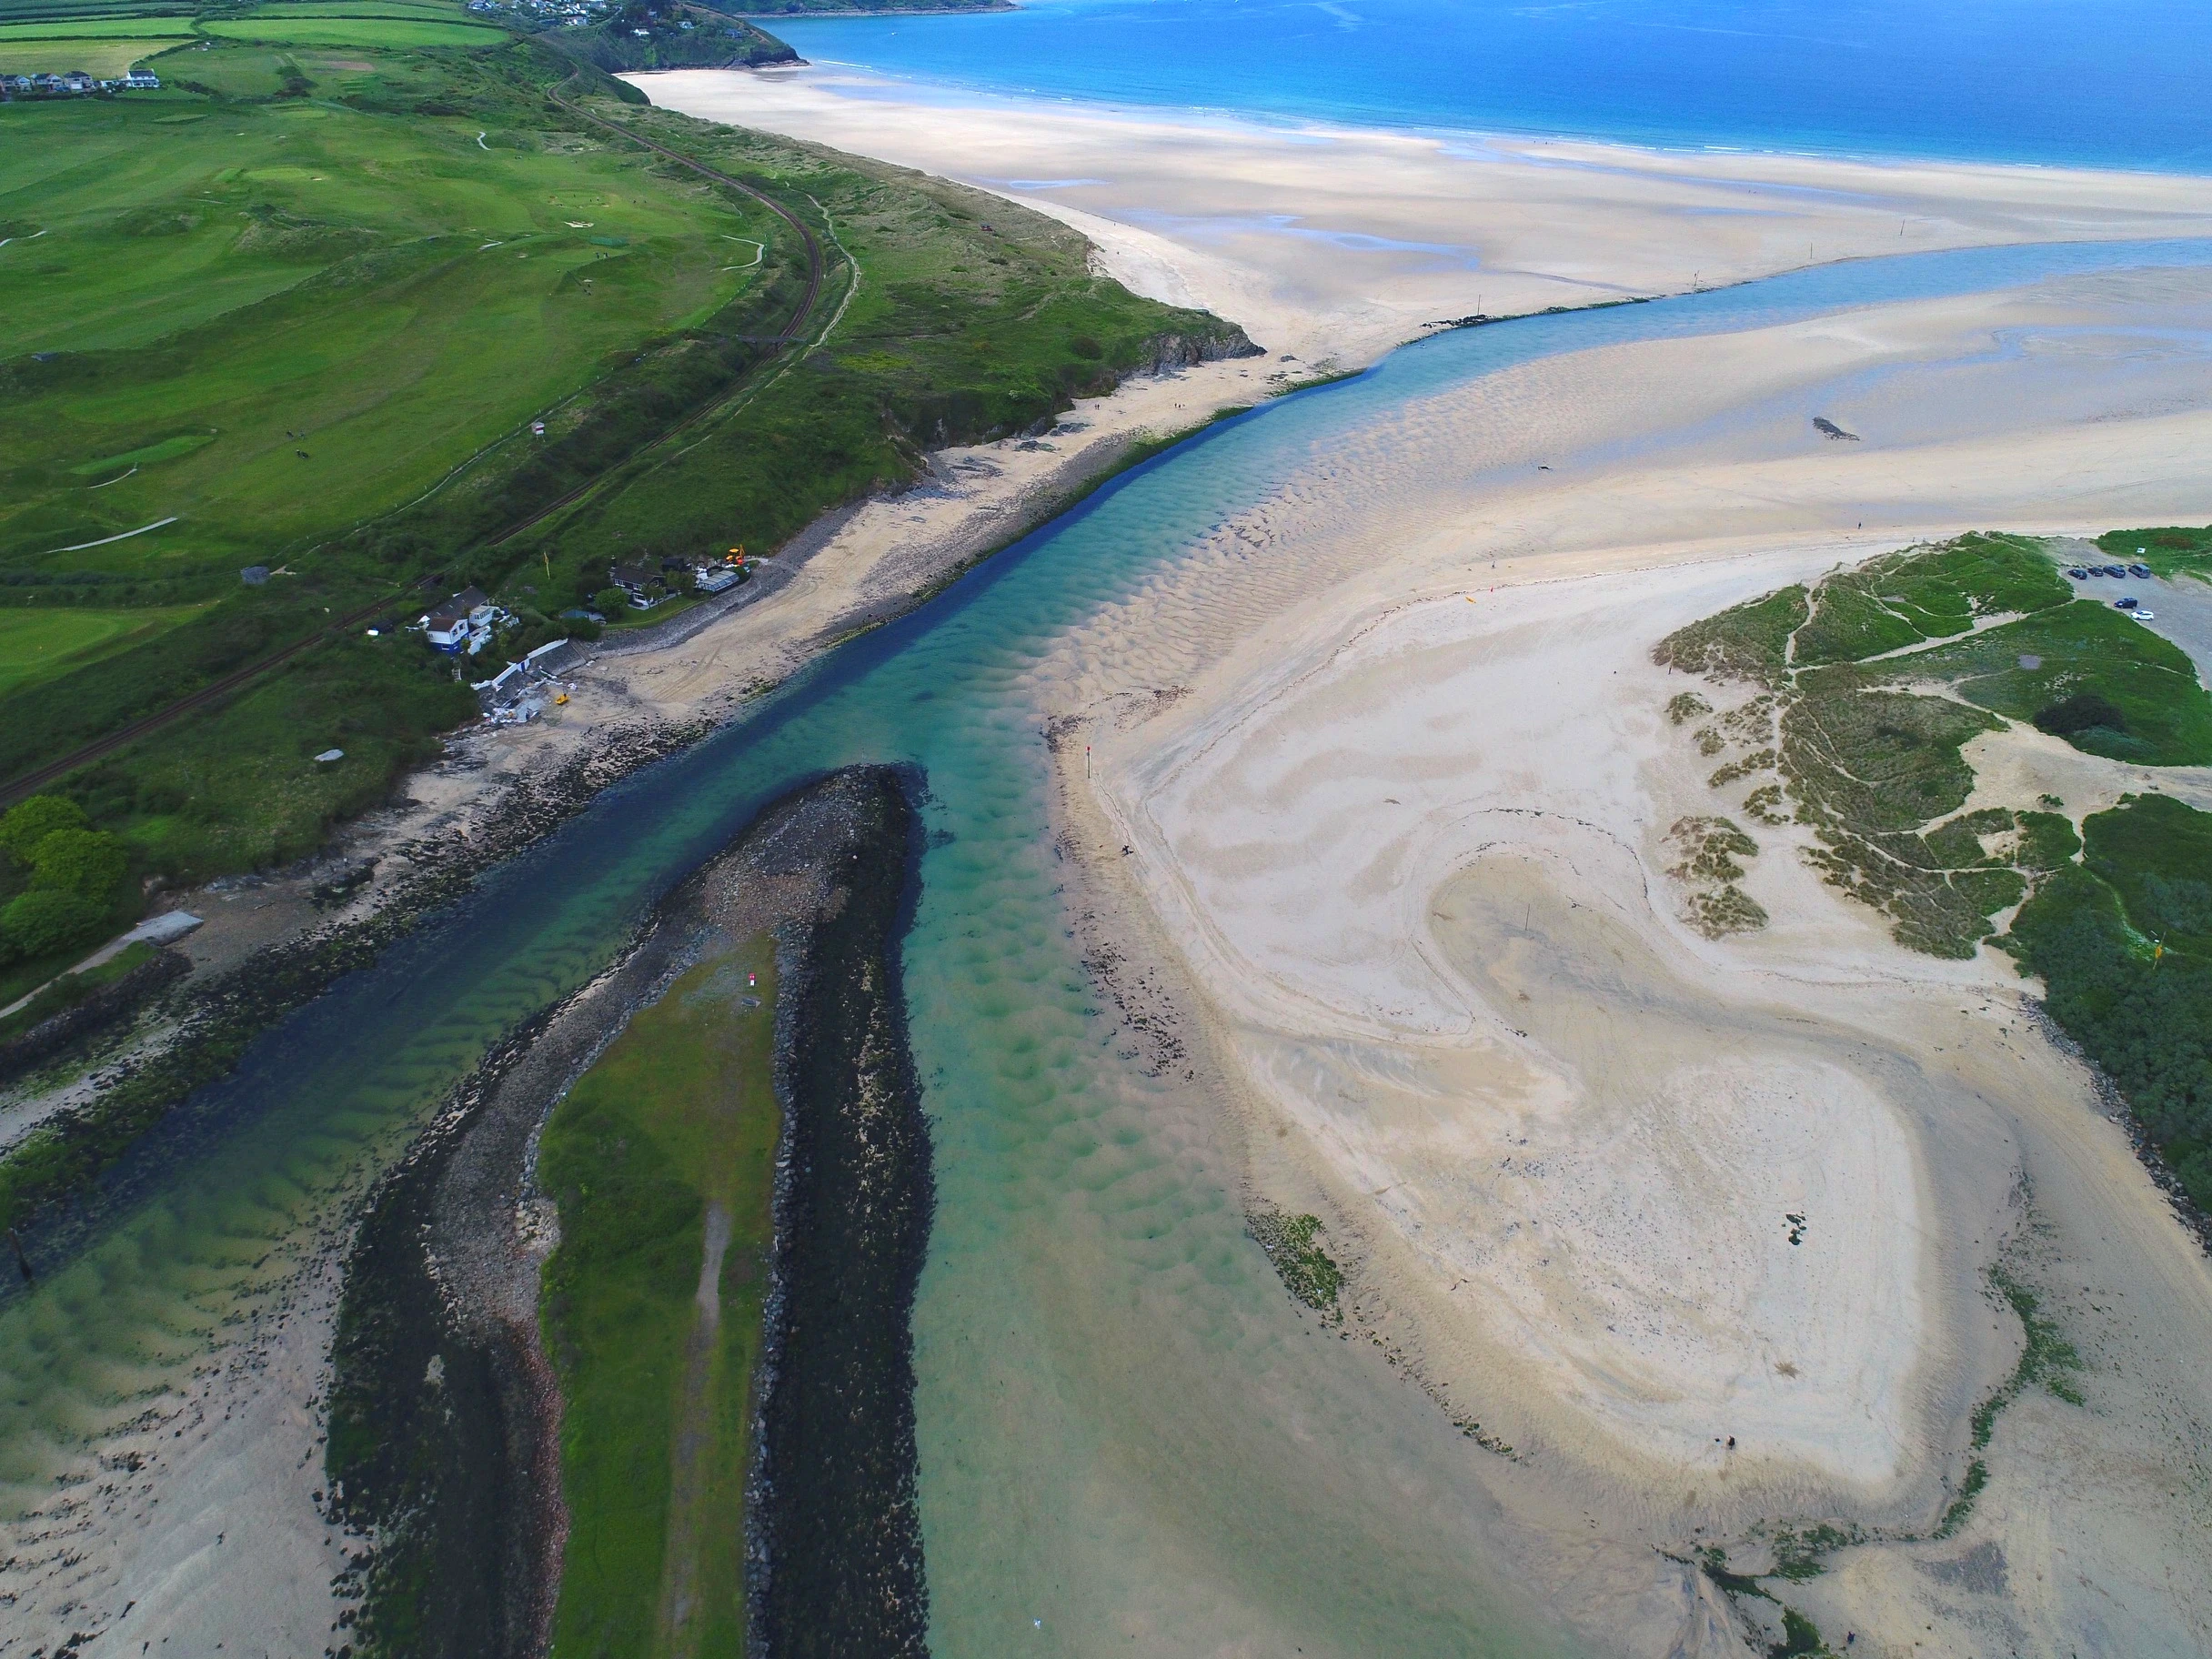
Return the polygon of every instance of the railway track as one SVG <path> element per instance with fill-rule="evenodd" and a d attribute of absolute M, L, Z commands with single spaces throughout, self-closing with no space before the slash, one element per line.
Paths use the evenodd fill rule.
<path fill-rule="evenodd" d="M 389 595 L 344 616 L 265 659 L 221 677 L 176 702 L 109 732 L 61 759 L 0 785 L 0 806 L 6 806 L 78 769 L 138 739 L 196 709 L 206 707 L 305 651 L 393 607 L 405 594 Z M 417 589 L 434 585 L 427 578 Z"/>

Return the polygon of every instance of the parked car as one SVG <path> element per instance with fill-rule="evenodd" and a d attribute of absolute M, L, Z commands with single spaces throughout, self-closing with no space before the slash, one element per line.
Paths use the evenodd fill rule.
<path fill-rule="evenodd" d="M 2127 566 L 2128 574 L 2138 578 L 2150 578 L 2154 573 L 2150 568 L 2144 564 L 2137 563 Z"/>
<path fill-rule="evenodd" d="M 2130 612 L 2134 618 L 2142 621 L 2147 621 L 2155 618 L 2155 612 L 2138 608 Z"/>
<path fill-rule="evenodd" d="M 2066 568 L 2066 574 L 2071 578 L 2079 581 L 2086 578 L 2089 573 L 2086 568 L 2078 567 Z"/>
<path fill-rule="evenodd" d="M 2131 596 L 2122 598 L 2113 601 L 2114 607 L 2125 610 L 2137 610 L 2139 607 L 2139 601 L 2135 598 Z"/>
<path fill-rule="evenodd" d="M 2117 578 L 2124 578 L 2127 574 L 2126 568 L 2120 565 L 2116 564 L 2104 567 L 2104 574 L 2109 577 Z"/>

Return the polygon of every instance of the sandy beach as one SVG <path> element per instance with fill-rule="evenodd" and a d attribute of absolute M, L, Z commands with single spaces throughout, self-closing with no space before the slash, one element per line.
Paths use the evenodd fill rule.
<path fill-rule="evenodd" d="M 1270 352 L 1355 367 L 1443 320 L 1687 291 L 1838 259 L 2005 242 L 2202 236 L 2212 228 L 2212 181 L 2195 177 L 1986 166 L 1868 162 L 1733 152 L 1663 152 L 1594 143 L 1380 131 L 999 99 L 930 88 L 830 65 L 758 71 L 686 70 L 628 77 L 659 106 L 881 158 L 1000 193 L 1079 228 L 1101 248 L 1101 266 L 1140 294 L 1208 308 L 1240 324 Z"/>
<path fill-rule="evenodd" d="M 2212 273 L 2095 276 L 1550 359 L 1406 402 L 1205 538 L 1171 572 L 1062 639 L 1030 677 L 1039 719 L 1063 720 L 1057 825 L 1093 936 L 1141 962 L 1192 1034 L 1189 1103 L 1242 1147 L 1247 1199 L 1320 1214 L 1352 1277 L 1352 1327 L 1467 1433 L 1438 1476 L 1495 1503 L 1522 1541 L 1515 1562 L 1597 1652 L 1742 1654 L 1741 1623 L 1688 1563 L 1708 1543 L 1751 1569 L 1777 1522 L 1863 1528 L 1803 1598 L 1872 1653 L 2188 1653 L 2212 1647 L 2207 1454 L 2212 1403 L 2212 1275 L 2076 1063 L 2046 1039 L 2006 964 L 1910 957 L 1773 837 L 1750 881 L 1772 925 L 1716 943 L 1683 923 L 1664 835 L 1709 792 L 1659 710 L 1675 685 L 1648 657 L 1666 629 L 1782 583 L 1916 539 L 1986 527 L 2062 534 L 2210 517 Z M 1242 324 L 1269 355 L 1133 382 L 1035 438 L 938 454 L 923 486 L 833 518 L 778 555 L 759 598 L 681 642 L 607 649 L 535 726 L 472 732 L 338 856 L 478 833 L 503 799 L 622 734 L 721 721 L 838 638 L 899 612 L 1146 444 L 1321 369 L 1363 365 L 1441 319 L 1663 293 L 1900 248 L 2201 235 L 2212 228 L 2212 181 L 1508 143 L 847 96 L 838 71 L 638 76 L 656 102 L 923 167 L 1010 195 L 1081 228 L 1129 286 Z M 0 1577 L 25 1629 L 136 1602 L 131 1635 L 323 1634 L 331 1552 L 302 1482 L 314 1473 L 328 1253 L 309 1262 L 275 1349 L 219 1338 L 196 1361 L 191 1442 L 172 1433 L 158 1508 L 57 1500 Z M 2033 1395 L 2000 1419 L 1981 1503 L 1958 1536 L 1915 1543 L 1960 1479 L 1971 1412 L 2017 1356 L 1985 1275 L 2001 1259 L 2026 1264 L 2086 1359 L 2086 1410 Z M 1987 789 L 2056 789 L 2079 812 L 2153 779 L 2031 734 L 2001 733 L 1971 751 Z M 211 920 L 189 948 L 211 966 L 316 920 L 301 879 L 192 899 Z M 261 1562 L 202 1594 L 214 1547 Z M 2212 778 L 2165 773 L 2157 787 L 2212 804 Z M 1188 1651 L 1235 1651 L 1227 1627 L 1190 1632 Z M 95 1434 L 81 1468 L 137 1443 Z M 1821 439 L 1815 412 L 1863 439 Z M 353 903 L 377 903 L 396 860 Z"/>
<path fill-rule="evenodd" d="M 1067 642 L 1040 695 L 1081 723 L 1094 776 L 1062 778 L 1069 844 L 1096 850 L 1087 902 L 1126 954 L 1169 961 L 1223 1109 L 1246 1125 L 1252 1202 L 1322 1213 L 1361 1287 L 1355 1319 L 1440 1405 L 1513 1451 L 1477 1473 L 1533 1530 L 1564 1543 L 1560 1510 L 1609 1515 L 1610 1566 L 1576 1558 L 1627 1652 L 1666 1652 L 1704 1613 L 1634 1614 L 1644 1555 L 1722 1543 L 1754 1565 L 1775 1526 L 1821 1522 L 1899 1540 L 1846 1550 L 1820 1584 L 1821 1619 L 1902 1653 L 1940 1632 L 1939 1652 L 2071 1652 L 2102 1628 L 2128 1632 L 2112 1651 L 2191 1652 L 2212 1628 L 2212 1605 L 2183 1565 L 2205 1553 L 2200 1464 L 2211 1416 L 2212 1274 L 2076 1061 L 2049 1043 L 2007 961 L 1915 957 L 1792 854 L 1802 831 L 1772 829 L 1747 888 L 1773 918 L 1764 931 L 1715 943 L 1684 921 L 1668 827 L 1713 805 L 1701 762 L 1660 712 L 1680 683 L 1648 655 L 1672 627 L 1884 548 L 1981 526 L 2066 533 L 2202 518 L 2212 505 L 2188 457 L 2212 437 L 2212 409 L 2129 341 L 2139 320 L 2162 315 L 2203 348 L 2212 282 L 2156 273 L 1872 310 L 1704 341 L 1627 347 L 1533 365 L 1405 408 L 1356 452 L 1321 459 L 1156 589 Z M 1998 1265 L 2034 1278 L 2090 1362 L 2086 1413 L 2040 1395 L 2014 1406 L 1991 1443 L 1989 1493 L 1955 1539 L 1925 1538 L 1962 1474 L 1968 1414 L 2015 1363 L 2017 1326 L 1991 1315 L 1986 1273 Z M 1971 753 L 1990 791 L 2059 791 L 2080 812 L 2146 786 L 2212 803 L 2212 776 L 2099 762 L 2029 731 L 1982 739 Z M 1805 437 L 1805 411 L 1835 407 L 1884 438 L 1847 447 Z"/>

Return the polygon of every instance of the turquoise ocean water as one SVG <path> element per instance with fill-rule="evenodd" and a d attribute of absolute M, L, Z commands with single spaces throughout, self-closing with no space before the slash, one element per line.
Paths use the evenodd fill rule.
<path fill-rule="evenodd" d="M 1372 125 L 1588 136 L 1668 146 L 1714 146 L 2212 172 L 2212 5 L 2204 0 L 1031 0 L 1016 12 L 955 16 L 769 21 L 804 56 L 1000 93 Z"/>
<path fill-rule="evenodd" d="M 1623 341 L 1729 331 L 1853 306 L 2003 287 L 2065 272 L 2212 263 L 2212 243 L 2010 248 L 1867 260 L 1651 304 L 1526 319 L 1424 341 L 1356 379 L 1268 404 L 1145 464 L 906 618 L 830 652 L 737 724 L 618 786 L 452 911 L 260 1041 L 234 1081 L 206 1091 L 111 1183 L 106 1214 L 87 1247 L 0 1308 L 0 1491 L 11 1508 L 36 1499 L 86 1434 L 127 1419 L 189 1370 L 225 1325 L 250 1324 L 271 1273 L 426 1117 L 497 1036 L 597 972 L 648 905 L 792 782 L 851 760 L 912 759 L 929 773 L 932 840 L 906 965 L 914 1040 L 938 1151 L 939 1209 L 916 1321 L 923 1517 L 936 1653 L 971 1655 L 1216 1651 L 1234 1636 L 1269 1652 L 1535 1656 L 1565 1649 L 1495 1546 L 1469 1442 L 1359 1348 L 1314 1339 L 1244 1233 L 1228 1161 L 1124 1052 L 1079 958 L 1061 904 L 1064 875 L 1045 831 L 1046 758 L 1032 672 L 1068 632 L 1170 568 L 1213 528 L 1399 405 L 1542 357 Z"/>

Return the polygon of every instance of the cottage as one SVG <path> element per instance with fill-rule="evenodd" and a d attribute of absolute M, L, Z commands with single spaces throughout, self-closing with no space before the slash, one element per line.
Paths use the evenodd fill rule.
<path fill-rule="evenodd" d="M 93 76 L 82 70 L 69 72 L 62 77 L 64 89 L 73 95 L 86 95 L 96 90 L 96 84 Z"/>
<path fill-rule="evenodd" d="M 142 69 L 132 69 L 124 77 L 122 85 L 134 90 L 157 90 L 162 85 L 156 75 Z"/>
<path fill-rule="evenodd" d="M 502 623 L 514 620 L 511 615 L 495 604 L 481 590 L 471 586 L 418 620 L 433 648 L 447 654 L 479 652 Z"/>
<path fill-rule="evenodd" d="M 444 608 L 427 615 L 422 620 L 428 642 L 435 649 L 447 654 L 457 654 L 466 649 L 473 649 L 471 624 L 467 614 Z"/>
<path fill-rule="evenodd" d="M 609 585 L 622 590 L 634 608 L 649 609 L 667 597 L 666 583 L 660 576 L 638 566 L 616 565 L 609 569 Z"/>

